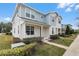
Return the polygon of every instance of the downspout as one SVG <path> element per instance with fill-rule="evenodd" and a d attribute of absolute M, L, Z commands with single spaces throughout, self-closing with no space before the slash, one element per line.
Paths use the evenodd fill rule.
<path fill-rule="evenodd" d="M 40 28 L 40 36 L 39 40 L 41 40 L 41 25 Z"/>
<path fill-rule="evenodd" d="M 40 27 L 40 39 L 41 37 L 41 25 Z"/>

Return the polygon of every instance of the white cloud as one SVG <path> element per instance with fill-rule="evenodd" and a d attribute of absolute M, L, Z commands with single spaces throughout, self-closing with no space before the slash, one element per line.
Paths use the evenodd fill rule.
<path fill-rule="evenodd" d="M 0 17 L 0 22 L 7 22 L 11 21 L 11 18 L 9 17 Z"/>
<path fill-rule="evenodd" d="M 67 12 L 71 12 L 73 9 L 77 10 L 79 9 L 79 4 L 73 3 L 59 3 L 57 7 L 59 9 L 64 9 L 66 13 Z M 73 8 L 73 7 L 74 7 L 75 8 Z"/>
<path fill-rule="evenodd" d="M 75 10 L 78 10 L 79 9 L 79 5 L 76 5 Z"/>
<path fill-rule="evenodd" d="M 4 20 L 9 21 L 12 19 L 10 17 L 6 17 L 5 19 L 4 17 Z"/>
<path fill-rule="evenodd" d="M 70 7 L 66 9 L 65 12 L 71 12 L 72 11 Z"/>
<path fill-rule="evenodd" d="M 57 7 L 58 8 L 64 8 L 65 6 L 65 4 L 63 3 L 59 3 Z"/>
<path fill-rule="evenodd" d="M 75 5 L 75 3 L 73 3 L 69 6 L 72 7 L 76 6 Z"/>
<path fill-rule="evenodd" d="M 71 5 L 73 3 L 59 3 L 57 7 L 58 8 L 66 8 L 66 7 Z"/>

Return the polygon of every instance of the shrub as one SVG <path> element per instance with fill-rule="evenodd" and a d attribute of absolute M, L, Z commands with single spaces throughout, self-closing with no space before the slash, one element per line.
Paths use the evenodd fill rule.
<path fill-rule="evenodd" d="M 71 29 L 69 25 L 67 25 L 65 33 L 67 35 L 69 35 L 71 31 Z"/>
<path fill-rule="evenodd" d="M 20 47 L 12 49 L 1 50 L 0 52 L 0 56 L 20 56 L 31 55 L 36 44 L 37 43 L 34 43 L 27 45 L 23 47 Z"/>
<path fill-rule="evenodd" d="M 50 39 L 59 39 L 59 35 L 50 35 Z"/>
<path fill-rule="evenodd" d="M 74 34 L 75 33 L 73 29 L 70 31 L 70 34 Z"/>
<path fill-rule="evenodd" d="M 24 38 L 23 41 L 24 43 L 28 44 L 32 42 L 37 42 L 41 41 L 42 38 L 38 37 L 34 37 L 30 38 Z"/>
<path fill-rule="evenodd" d="M 6 32 L 6 35 L 12 35 L 12 33 L 10 32 Z"/>
<path fill-rule="evenodd" d="M 59 36 L 65 37 L 65 33 L 63 33 Z"/>

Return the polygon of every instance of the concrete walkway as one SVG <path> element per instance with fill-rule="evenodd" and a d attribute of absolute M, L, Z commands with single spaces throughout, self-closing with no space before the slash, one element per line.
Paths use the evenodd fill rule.
<path fill-rule="evenodd" d="M 79 34 L 77 37 L 72 43 L 68 49 L 64 54 L 63 56 L 79 56 Z"/>
<path fill-rule="evenodd" d="M 56 46 L 61 48 L 68 49 L 68 47 L 66 46 L 55 43 L 47 41 L 48 40 L 42 40 L 43 42 L 48 44 Z"/>
<path fill-rule="evenodd" d="M 21 42 L 17 43 L 11 44 L 11 48 L 15 48 L 26 44 L 22 43 L 24 42 Z"/>

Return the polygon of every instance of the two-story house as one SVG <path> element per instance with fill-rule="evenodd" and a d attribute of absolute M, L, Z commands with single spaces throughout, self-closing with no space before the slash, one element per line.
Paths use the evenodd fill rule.
<path fill-rule="evenodd" d="M 46 14 L 44 14 L 35 9 L 34 9 L 31 7 L 27 6 L 23 4 L 19 4 L 21 3 L 17 4 L 15 10 L 14 14 L 12 18 L 12 35 L 15 37 L 17 37 L 21 39 L 26 38 L 35 37 L 39 37 L 48 38 L 51 36 L 49 35 L 61 34 L 62 33 L 61 30 L 62 29 L 61 26 L 61 21 L 62 19 L 60 15 L 56 12 L 50 12 Z"/>

